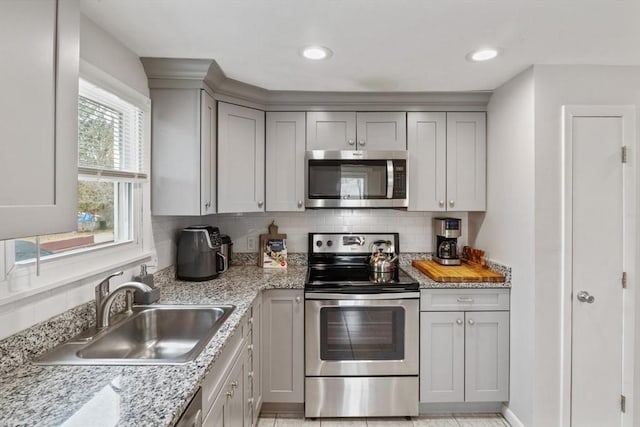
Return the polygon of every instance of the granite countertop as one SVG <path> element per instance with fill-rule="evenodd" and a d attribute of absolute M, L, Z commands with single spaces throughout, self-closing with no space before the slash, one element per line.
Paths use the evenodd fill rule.
<path fill-rule="evenodd" d="M 17 368 L 4 372 L 0 387 L 0 425 L 129 426 L 170 426 L 176 422 L 206 375 L 211 369 L 227 341 L 231 337 L 258 293 L 266 289 L 303 289 L 307 266 L 292 266 L 282 271 L 271 271 L 253 266 L 234 266 L 214 280 L 203 282 L 185 282 L 175 280 L 173 267 L 154 274 L 156 284 L 161 286 L 161 304 L 232 304 L 237 307 L 195 361 L 182 365 L 124 366 L 38 366 L 28 362 L 19 364 Z M 10 345 L 16 346 L 51 347 L 57 343 L 47 336 L 56 334 L 50 330 L 61 323 L 46 322 L 12 337 Z M 502 283 L 436 283 L 409 264 L 400 266 L 420 283 L 420 288 L 510 288 L 510 269 L 505 270 L 507 281 Z M 88 306 L 77 309 L 85 318 L 92 314 Z M 70 317 L 78 314 L 64 313 L 60 318 Z M 11 357 L 5 346 L 3 356 Z"/>
<path fill-rule="evenodd" d="M 160 304 L 232 304 L 237 307 L 212 340 L 195 361 L 182 365 L 126 366 L 40 366 L 26 363 L 4 374 L 0 386 L 0 425 L 41 426 L 46 425 L 83 426 L 169 426 L 175 424 L 220 354 L 226 342 L 233 334 L 241 320 L 260 290 L 303 288 L 306 267 L 290 267 L 284 271 L 265 271 L 261 268 L 250 266 L 237 266 L 214 280 L 203 282 L 184 282 L 173 280 L 173 269 L 168 269 L 155 275 L 157 284 L 162 286 Z"/>

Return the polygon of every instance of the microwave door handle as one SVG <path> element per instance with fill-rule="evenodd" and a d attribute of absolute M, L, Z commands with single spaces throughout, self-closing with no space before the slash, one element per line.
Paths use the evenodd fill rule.
<path fill-rule="evenodd" d="M 386 198 L 388 199 L 392 199 L 393 197 L 394 183 L 394 170 L 393 161 L 391 160 L 387 160 L 387 191 Z"/>

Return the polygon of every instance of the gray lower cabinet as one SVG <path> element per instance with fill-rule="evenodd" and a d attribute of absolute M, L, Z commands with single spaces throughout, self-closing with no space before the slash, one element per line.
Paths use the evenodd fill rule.
<path fill-rule="evenodd" d="M 258 297 L 234 334 L 230 339 L 216 363 L 212 372 L 207 375 L 202 384 L 202 398 L 203 426 L 210 427 L 250 427 L 256 425 L 262 402 L 260 380 L 260 326 L 261 296 Z"/>
<path fill-rule="evenodd" d="M 263 297 L 262 338 L 263 337 L 262 358 L 263 401 L 271 403 L 304 403 L 304 297 L 303 290 L 278 289 L 265 291 Z"/>
<path fill-rule="evenodd" d="M 497 402 L 508 401 L 509 395 L 509 289 L 467 290 L 430 290 L 422 290 L 420 322 L 421 331 L 420 346 L 420 401 L 432 403 L 479 402 Z M 438 311 L 443 307 L 450 307 L 456 311 Z"/>

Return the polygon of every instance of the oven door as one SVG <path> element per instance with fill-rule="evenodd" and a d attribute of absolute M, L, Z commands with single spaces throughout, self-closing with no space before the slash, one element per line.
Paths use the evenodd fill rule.
<path fill-rule="evenodd" d="M 366 376 L 389 375 L 418 375 L 419 367 L 419 293 L 354 295 L 337 294 L 307 293 L 305 299 L 305 366 L 306 376 Z"/>

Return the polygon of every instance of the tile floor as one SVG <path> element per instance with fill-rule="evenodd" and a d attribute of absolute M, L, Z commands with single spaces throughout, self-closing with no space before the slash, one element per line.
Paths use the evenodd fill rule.
<path fill-rule="evenodd" d="M 510 427 L 509 423 L 499 414 L 462 414 L 414 417 L 410 420 L 403 418 L 357 418 L 327 419 L 317 420 L 305 419 L 300 416 L 279 414 L 275 415 L 261 415 L 259 420 L 258 427 L 295 427 L 299 426 L 306 427 L 392 427 L 396 426 L 401 427 Z"/>

